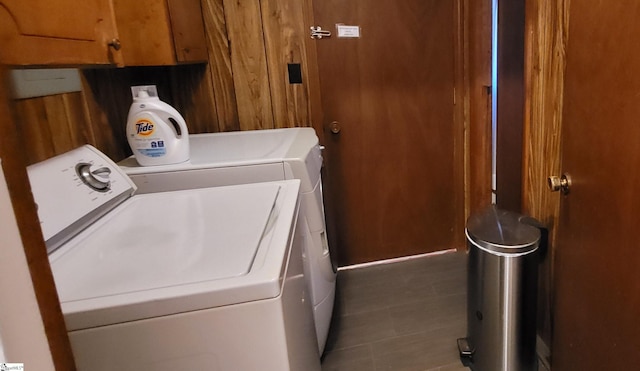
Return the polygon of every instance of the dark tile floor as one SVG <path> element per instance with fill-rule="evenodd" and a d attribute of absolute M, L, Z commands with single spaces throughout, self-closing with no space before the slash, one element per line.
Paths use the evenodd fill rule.
<path fill-rule="evenodd" d="M 336 309 L 322 364 L 322 370 L 375 371 L 391 370 L 396 371 L 440 371 L 467 370 L 459 360 L 456 339 L 466 335 L 466 253 L 448 252 L 442 254 L 425 256 L 399 262 L 342 270 L 338 274 Z"/>
<path fill-rule="evenodd" d="M 322 363 L 322 371 L 469 371 L 462 364 L 459 358 L 456 339 L 466 336 L 466 253 L 449 251 L 444 253 L 417 257 L 402 261 L 339 271 L 335 312 Z M 548 371 L 544 363 L 539 361 L 539 371 Z"/>

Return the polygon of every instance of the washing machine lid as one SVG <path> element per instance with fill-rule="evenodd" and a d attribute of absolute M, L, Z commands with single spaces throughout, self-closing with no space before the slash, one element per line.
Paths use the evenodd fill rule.
<path fill-rule="evenodd" d="M 51 265 L 63 310 L 69 330 L 92 327 L 144 318 L 274 297 L 280 294 L 281 279 L 292 222 L 297 203 L 298 181 L 287 181 L 149 194 L 134 196 L 78 235 L 50 256 Z"/>

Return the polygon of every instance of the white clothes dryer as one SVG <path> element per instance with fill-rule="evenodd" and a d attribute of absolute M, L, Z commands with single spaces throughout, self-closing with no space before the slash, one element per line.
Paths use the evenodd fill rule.
<path fill-rule="evenodd" d="M 336 268 L 332 265 L 326 233 L 321 178 L 322 156 L 317 136 L 313 128 L 287 128 L 276 129 L 190 135 L 190 160 L 181 164 L 154 166 L 140 166 L 133 156 L 118 163 L 136 184 L 140 193 L 148 193 L 290 179 L 299 179 L 301 183 L 300 193 L 302 222 L 306 231 L 303 252 L 303 259 L 308 286 L 312 300 L 319 352 L 323 352 L 329 330 L 335 298 Z"/>
<path fill-rule="evenodd" d="M 299 181 L 295 180 L 138 195 L 134 195 L 135 185 L 112 161 L 92 147 L 85 146 L 27 168 L 43 232 L 50 253 L 49 258 L 77 367 L 82 370 L 320 370 L 313 315 L 303 273 L 301 227 L 298 218 Z"/>

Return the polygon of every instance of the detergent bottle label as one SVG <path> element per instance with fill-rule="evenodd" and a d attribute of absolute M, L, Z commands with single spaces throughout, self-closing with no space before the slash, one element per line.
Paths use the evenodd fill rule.
<path fill-rule="evenodd" d="M 166 153 L 166 149 L 164 141 L 158 134 L 157 136 L 156 124 L 151 120 L 147 118 L 141 118 L 136 121 L 135 126 L 135 132 L 131 134 L 133 141 L 135 144 L 135 149 L 141 154 L 150 157 L 155 158 L 164 156 Z"/>

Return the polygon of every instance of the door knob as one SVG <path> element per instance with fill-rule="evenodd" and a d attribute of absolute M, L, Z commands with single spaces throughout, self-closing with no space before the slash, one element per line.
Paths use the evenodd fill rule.
<path fill-rule="evenodd" d="M 559 177 L 557 176 L 549 176 L 547 180 L 549 189 L 553 192 L 562 191 L 563 194 L 568 194 L 572 183 L 570 175 L 566 173 Z"/>
<path fill-rule="evenodd" d="M 339 122 L 335 121 L 334 121 L 329 124 L 330 131 L 334 134 L 338 134 L 341 130 L 341 126 Z"/>

